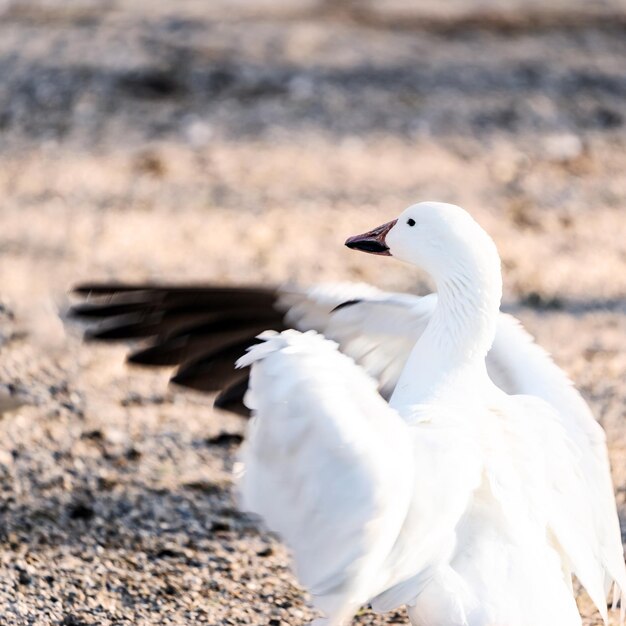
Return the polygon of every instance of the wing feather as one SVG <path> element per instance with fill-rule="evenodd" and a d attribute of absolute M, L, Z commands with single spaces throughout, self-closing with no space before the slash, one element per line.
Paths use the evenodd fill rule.
<path fill-rule="evenodd" d="M 336 351 L 336 345 L 316 335 L 287 331 L 254 348 L 238 362 L 243 366 L 253 364 L 246 402 L 254 412 L 242 453 L 245 471 L 240 484 L 243 507 L 262 516 L 271 529 L 281 534 L 293 552 L 299 578 L 312 592 L 317 607 L 325 612 L 334 625 L 349 617 L 379 589 L 380 570 L 398 535 L 409 505 L 413 472 L 413 458 L 406 425 L 378 394 L 374 382 L 350 360 Z"/>
<path fill-rule="evenodd" d="M 605 433 L 593 416 L 589 407 L 565 373 L 522 327 L 518 320 L 511 316 L 501 314 L 496 339 L 490 353 L 493 366 L 508 379 L 509 393 L 530 396 L 526 402 L 537 404 L 532 398 L 540 398 L 550 405 L 550 410 L 542 410 L 562 428 L 571 449 L 568 458 L 571 462 L 569 472 L 576 481 L 569 492 L 569 499 L 561 500 L 564 515 L 569 510 L 570 529 L 580 529 L 575 541 L 593 546 L 596 570 L 586 567 L 579 577 L 590 576 L 602 576 L 604 593 L 596 592 L 594 600 L 601 612 L 605 611 L 604 603 L 598 598 L 605 598 L 612 584 L 616 584 L 616 597 L 623 596 L 626 589 L 626 575 L 620 529 L 612 483 Z M 580 530 L 582 522 L 588 525 L 586 534 Z M 562 528 L 567 527 L 564 518 Z M 574 513 L 574 507 L 578 507 L 578 512 Z"/>

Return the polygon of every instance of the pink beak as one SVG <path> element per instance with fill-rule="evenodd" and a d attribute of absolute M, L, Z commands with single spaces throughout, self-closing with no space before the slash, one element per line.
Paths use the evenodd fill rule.
<path fill-rule="evenodd" d="M 393 220 L 374 229 L 366 233 L 348 238 L 345 243 L 346 246 L 352 249 L 360 250 L 368 253 L 387 256 L 392 256 L 386 243 L 386 237 L 391 228 L 396 224 L 397 220 Z"/>

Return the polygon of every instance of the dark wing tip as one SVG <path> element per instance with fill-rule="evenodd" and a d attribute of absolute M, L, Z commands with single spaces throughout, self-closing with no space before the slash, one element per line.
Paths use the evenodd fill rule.
<path fill-rule="evenodd" d="M 344 308 L 358 304 L 362 302 L 362 300 L 356 299 L 347 301 L 341 303 L 333 308 L 330 313 L 332 313 L 336 312 Z"/>
<path fill-rule="evenodd" d="M 91 322 L 85 333 L 85 339 L 92 341 L 136 340 L 143 339 L 149 341 L 127 357 L 129 363 L 146 366 L 180 366 L 171 380 L 172 384 L 204 392 L 213 392 L 223 389 L 215 401 L 215 407 L 248 416 L 250 411 L 242 404 L 247 385 L 248 373 L 234 370 L 234 363 L 247 347 L 255 343 L 258 333 L 268 329 L 284 330 L 284 313 L 276 309 L 277 287 L 227 286 L 199 284 L 161 285 L 145 283 L 127 284 L 115 282 L 86 282 L 75 285 L 71 291 L 79 301 L 69 311 L 69 316 Z"/>
<path fill-rule="evenodd" d="M 250 417 L 250 410 L 244 405 L 243 400 L 248 387 L 249 379 L 249 374 L 245 371 L 243 377 L 222 391 L 216 398 L 214 402 L 214 407 L 233 412 L 246 417 Z"/>
<path fill-rule="evenodd" d="M 189 368 L 176 373 L 169 381 L 173 384 L 202 392 L 215 392 L 221 389 L 221 381 L 207 375 L 201 371 L 197 371 L 193 368 Z"/>
<path fill-rule="evenodd" d="M 169 345 L 158 344 L 149 346 L 131 353 L 126 359 L 128 363 L 135 365 L 165 367 L 178 365 L 183 359 L 182 353 L 185 348 L 179 347 L 173 348 Z"/>

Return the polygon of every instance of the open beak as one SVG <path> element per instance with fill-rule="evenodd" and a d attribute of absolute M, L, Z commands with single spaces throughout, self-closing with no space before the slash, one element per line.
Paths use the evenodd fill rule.
<path fill-rule="evenodd" d="M 393 220 L 374 229 L 366 233 L 348 238 L 345 243 L 346 246 L 352 249 L 360 250 L 368 253 L 380 255 L 392 256 L 386 243 L 386 237 L 391 228 L 396 224 L 397 220 Z"/>

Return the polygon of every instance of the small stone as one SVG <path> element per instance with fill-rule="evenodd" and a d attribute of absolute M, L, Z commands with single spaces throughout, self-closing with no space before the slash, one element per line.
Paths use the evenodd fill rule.
<path fill-rule="evenodd" d="M 257 556 L 262 557 L 268 557 L 272 555 L 273 555 L 273 550 L 271 546 L 269 546 L 264 549 L 258 552 L 257 551 Z"/>
<path fill-rule="evenodd" d="M 218 494 L 222 492 L 228 487 L 220 483 L 216 483 L 206 480 L 201 479 L 197 480 L 193 480 L 183 483 L 183 486 L 186 488 L 195 490 L 203 492 L 207 494 Z"/>
<path fill-rule="evenodd" d="M 87 626 L 86 622 L 82 620 L 74 615 L 68 613 L 63 619 L 60 626 Z"/>
<path fill-rule="evenodd" d="M 205 442 L 209 445 L 222 446 L 229 447 L 227 446 L 238 445 L 243 441 L 243 435 L 236 433 L 231 433 L 223 432 L 216 435 L 218 436 L 207 438 Z"/>
<path fill-rule="evenodd" d="M 80 520 L 89 521 L 94 517 L 95 513 L 94 509 L 88 504 L 83 502 L 77 502 L 72 505 L 69 510 L 69 515 L 71 519 L 76 520 Z"/>
<path fill-rule="evenodd" d="M 584 150 L 584 145 L 581 139 L 576 135 L 568 133 L 548 136 L 544 141 L 544 149 L 549 160 L 562 163 L 572 161 L 576 159 L 582 155 Z"/>
<path fill-rule="evenodd" d="M 168 584 L 163 590 L 164 594 L 172 596 L 177 594 L 178 592 L 177 588 L 170 584 Z"/>
<path fill-rule="evenodd" d="M 561 310 L 563 307 L 563 301 L 556 297 L 547 298 L 539 293 L 532 291 L 527 294 L 526 296 L 521 299 L 521 304 L 528 307 L 541 310 Z"/>
<path fill-rule="evenodd" d="M 219 520 L 212 522 L 210 530 L 216 533 L 223 532 L 227 532 L 232 530 L 231 526 L 228 522 Z"/>
<path fill-rule="evenodd" d="M 99 441 L 103 439 L 103 435 L 102 431 L 98 429 L 93 429 L 95 430 L 86 431 L 82 433 L 81 438 L 82 439 L 94 441 Z"/>
<path fill-rule="evenodd" d="M 167 172 L 167 168 L 163 158 L 158 152 L 151 150 L 145 150 L 136 157 L 133 165 L 136 171 L 142 174 L 151 176 L 155 178 L 162 178 Z"/>
<path fill-rule="evenodd" d="M 193 147 L 197 148 L 202 147 L 208 144 L 212 138 L 213 134 L 213 129 L 210 124 L 197 117 L 190 117 L 187 122 L 184 128 L 184 133 L 187 140 Z"/>
<path fill-rule="evenodd" d="M 127 450 L 125 455 L 127 460 L 132 461 L 136 461 L 141 458 L 141 452 L 134 447 L 131 447 L 131 448 Z"/>
<path fill-rule="evenodd" d="M 166 558 L 178 558 L 184 556 L 184 553 L 170 548 L 162 548 L 155 554 L 155 558 L 159 559 Z"/>
<path fill-rule="evenodd" d="M 18 581 L 20 585 L 30 585 L 32 581 L 32 577 L 25 570 L 21 569 L 19 570 L 18 571 Z"/>

